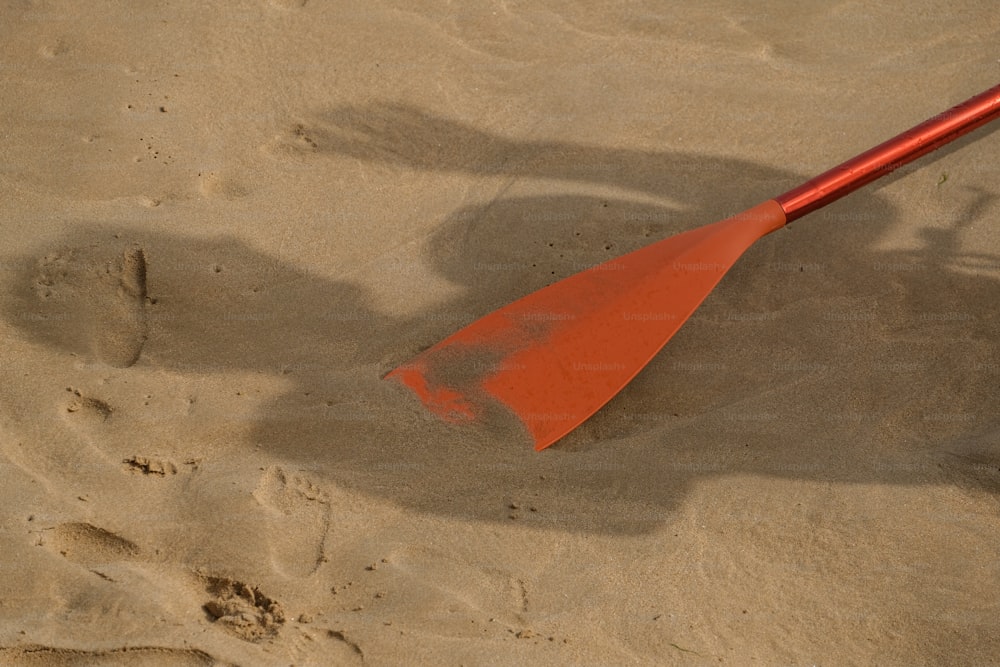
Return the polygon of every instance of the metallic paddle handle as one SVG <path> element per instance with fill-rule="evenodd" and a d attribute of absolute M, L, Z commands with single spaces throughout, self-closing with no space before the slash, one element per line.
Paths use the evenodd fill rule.
<path fill-rule="evenodd" d="M 787 223 L 820 208 L 959 137 L 995 119 L 1000 117 L 1000 84 L 956 106 L 833 168 L 797 187 L 775 198 L 785 212 Z"/>

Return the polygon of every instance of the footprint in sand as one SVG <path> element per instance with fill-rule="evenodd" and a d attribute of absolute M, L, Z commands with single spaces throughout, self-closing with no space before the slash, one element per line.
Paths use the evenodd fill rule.
<path fill-rule="evenodd" d="M 204 577 L 205 590 L 213 597 L 203 605 L 203 610 L 208 614 L 212 621 L 228 632 L 246 641 L 257 642 L 276 635 L 285 621 L 285 613 L 278 602 L 261 592 L 258 587 L 249 585 L 224 577 Z"/>
<path fill-rule="evenodd" d="M 309 0 L 269 0 L 269 4 L 276 7 L 284 9 L 300 9 L 306 6 Z"/>
<path fill-rule="evenodd" d="M 119 667 L 123 665 L 143 665 L 147 667 L 231 667 L 230 663 L 225 663 L 198 649 L 180 649 L 152 646 L 131 646 L 114 649 L 92 651 L 36 645 L 13 647 L 0 647 L 0 664 L 10 667 Z"/>
<path fill-rule="evenodd" d="M 167 458 L 151 457 L 136 455 L 122 459 L 122 467 L 126 472 L 138 473 L 145 476 L 164 477 L 175 475 L 178 473 L 178 466 L 171 460 Z M 194 465 L 189 462 L 188 465 Z"/>
<path fill-rule="evenodd" d="M 260 146 L 260 150 L 271 157 L 292 162 L 305 160 L 320 151 L 319 144 L 313 132 L 305 123 L 297 122 L 292 124 L 276 135 L 268 142 Z"/>
<path fill-rule="evenodd" d="M 92 454 L 97 454 L 101 459 L 106 454 L 96 443 L 102 442 L 102 436 L 111 425 L 115 411 L 113 406 L 104 400 L 91 396 L 86 395 L 79 390 L 71 387 L 67 387 L 68 398 L 58 409 L 61 417 L 67 424 L 82 440 L 93 448 Z"/>
<path fill-rule="evenodd" d="M 263 473 L 253 494 L 258 503 L 268 511 L 271 556 L 275 567 L 286 575 L 301 577 L 311 575 L 324 560 L 324 545 L 330 521 L 330 505 L 328 497 L 322 490 L 303 476 L 288 473 L 280 467 L 272 466 Z"/>
<path fill-rule="evenodd" d="M 114 533 L 85 522 L 72 522 L 58 525 L 50 531 L 46 531 L 42 534 L 41 545 L 65 557 L 69 560 L 83 566 L 92 567 L 130 559 L 137 557 L 141 551 L 136 544 Z"/>
<path fill-rule="evenodd" d="M 243 198 L 251 194 L 250 189 L 246 186 L 235 180 L 219 174 L 215 172 L 206 172 L 199 174 L 197 181 L 198 190 L 206 197 L 212 198 L 216 197 L 228 200 L 233 200 Z"/>
<path fill-rule="evenodd" d="M 102 424 L 111 418 L 113 411 L 111 405 L 101 399 L 85 396 L 78 390 L 68 387 L 66 392 L 70 392 L 71 397 L 65 405 L 65 415 L 74 423 L 85 423 L 89 425 Z"/>
<path fill-rule="evenodd" d="M 77 341 L 66 341 L 71 349 L 78 349 L 111 366 L 129 367 L 138 360 L 148 335 L 146 269 L 146 260 L 143 248 L 132 246 L 116 253 L 96 244 L 90 247 L 64 250 L 47 255 L 38 262 L 33 285 L 36 309 L 31 316 L 54 325 L 46 332 L 49 336 L 60 338 L 75 336 Z"/>

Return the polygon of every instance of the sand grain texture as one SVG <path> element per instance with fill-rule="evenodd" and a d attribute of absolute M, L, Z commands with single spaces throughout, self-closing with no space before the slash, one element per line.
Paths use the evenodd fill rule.
<path fill-rule="evenodd" d="M 459 7 L 449 2 L 242 0 L 225 5 L 25 0 L 1 8 L 0 283 L 0 554 L 0 663 L 13 665 L 668 664 L 994 664 L 1000 654 L 1000 298 L 1000 133 L 986 128 L 756 243 L 652 364 L 596 417 L 543 454 L 503 414 L 464 430 L 439 423 L 384 373 L 476 317 L 580 269 L 751 206 L 1000 81 L 1000 19 L 990 2 L 916 3 L 902 9 L 853 3 L 593 4 L 549 0 Z"/>

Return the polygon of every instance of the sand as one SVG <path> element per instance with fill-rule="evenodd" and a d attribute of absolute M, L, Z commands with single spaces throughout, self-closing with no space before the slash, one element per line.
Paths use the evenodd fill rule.
<path fill-rule="evenodd" d="M 986 129 L 756 243 L 652 364 L 596 417 L 542 454 L 509 423 L 459 428 L 437 422 L 405 389 L 380 377 L 475 317 L 584 267 L 762 201 L 999 81 L 1000 16 L 991 2 L 912 2 L 904 9 L 857 3 L 631 3 L 259 0 L 152 3 L 16 0 L 0 10 L 3 142 L 0 146 L 0 334 L 4 382 L 0 383 L 0 662 L 6 665 L 677 664 L 996 664 L 1000 653 L 1000 317 L 1000 133 Z"/>

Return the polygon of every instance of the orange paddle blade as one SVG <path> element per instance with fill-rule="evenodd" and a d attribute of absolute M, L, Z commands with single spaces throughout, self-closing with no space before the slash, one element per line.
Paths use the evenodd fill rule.
<path fill-rule="evenodd" d="M 1000 118 L 1000 84 L 920 124 L 781 195 L 732 218 L 672 237 L 572 276 L 529 295 L 473 323 L 387 375 L 414 390 L 428 408 L 449 421 L 476 420 L 494 401 L 504 405 L 520 419 L 541 450 L 555 442 L 598 410 L 640 371 L 690 316 L 743 252 L 760 237 L 995 119 Z"/>
<path fill-rule="evenodd" d="M 521 421 L 534 440 L 536 450 L 544 449 L 578 426 L 618 393 L 654 356 L 690 316 L 739 257 L 758 239 L 786 224 L 785 212 L 777 202 L 771 200 L 730 218 L 677 235 L 573 275 L 488 314 L 393 371 L 386 377 L 400 381 L 414 391 L 430 411 L 449 421 L 472 421 L 480 417 L 493 400 L 504 405 Z"/>

